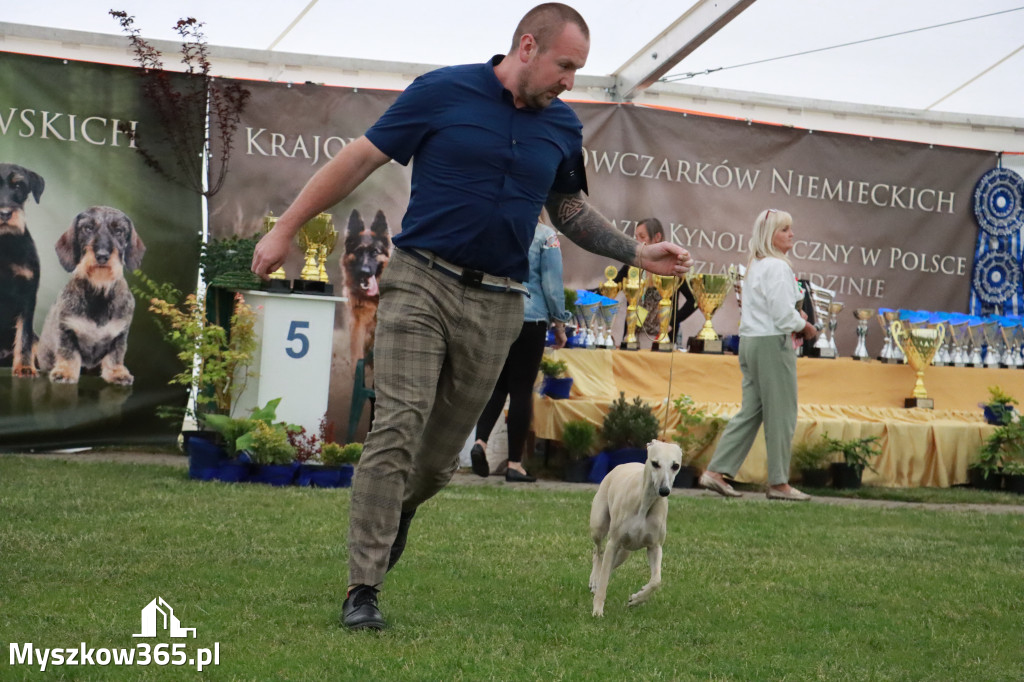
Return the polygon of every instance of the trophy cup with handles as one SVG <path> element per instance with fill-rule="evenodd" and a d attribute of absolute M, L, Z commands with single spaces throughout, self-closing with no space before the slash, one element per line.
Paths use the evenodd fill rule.
<path fill-rule="evenodd" d="M 669 275 L 652 275 L 651 279 L 655 288 L 661 296 L 658 304 L 659 326 L 659 335 L 652 345 L 652 351 L 668 352 L 675 350 L 675 346 L 668 333 L 674 313 L 674 297 L 683 280 L 681 278 Z"/>
<path fill-rule="evenodd" d="M 832 315 L 831 311 L 834 303 L 835 291 L 810 283 L 811 297 L 815 315 L 814 325 L 819 333 L 814 346 L 807 351 L 807 357 L 818 358 L 836 358 L 836 353 L 831 342 L 825 332 L 830 328 Z"/>
<path fill-rule="evenodd" d="M 325 268 L 326 257 L 334 250 L 338 234 L 333 225 L 333 217 L 328 213 L 320 213 L 303 225 L 299 230 L 299 242 L 304 252 L 304 265 L 300 274 L 300 278 L 292 281 L 292 288 L 294 292 L 332 295 L 333 287 L 328 280 Z"/>
<path fill-rule="evenodd" d="M 631 266 L 623 283 L 623 289 L 627 302 L 627 329 L 626 336 L 619 347 L 626 350 L 639 350 L 639 345 L 636 333 L 637 327 L 640 323 L 638 312 L 638 304 L 646 290 L 647 277 L 641 277 L 641 270 L 635 266 Z"/>
<path fill-rule="evenodd" d="M 713 316 L 722 305 L 726 296 L 733 286 L 733 276 L 729 274 L 689 273 L 686 278 L 698 308 L 705 317 L 704 325 L 697 335 L 688 339 L 687 346 L 689 352 L 723 354 L 723 341 L 715 331 L 712 322 Z"/>
<path fill-rule="evenodd" d="M 895 320 L 891 326 L 894 342 L 901 346 L 905 354 L 908 363 L 916 373 L 916 381 L 911 397 L 905 398 L 905 407 L 914 407 L 930 409 L 934 409 L 934 400 L 928 397 L 924 384 L 924 372 L 944 340 L 945 326 L 940 325 L 933 327 L 912 327 L 901 320 Z"/>

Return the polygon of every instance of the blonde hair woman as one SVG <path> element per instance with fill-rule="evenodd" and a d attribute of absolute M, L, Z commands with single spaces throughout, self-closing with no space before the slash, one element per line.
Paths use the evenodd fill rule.
<path fill-rule="evenodd" d="M 796 306 L 803 299 L 787 257 L 793 244 L 792 217 L 788 212 L 768 208 L 759 214 L 755 222 L 750 247 L 750 260 L 743 284 L 743 303 L 741 311 L 739 361 L 743 377 L 741 409 L 729 422 L 705 473 L 700 478 L 701 486 L 727 497 L 742 496 L 724 479 L 723 474 L 734 477 L 747 456 L 760 426 L 764 425 L 768 468 L 768 499 L 805 501 L 811 498 L 788 484 L 792 440 L 797 418 L 797 393 L 796 360 L 791 333 L 812 340 L 818 333 Z"/>

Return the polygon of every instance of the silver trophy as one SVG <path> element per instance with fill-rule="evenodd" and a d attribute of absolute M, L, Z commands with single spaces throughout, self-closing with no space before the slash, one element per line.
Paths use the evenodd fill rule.
<path fill-rule="evenodd" d="M 894 342 L 892 334 L 892 323 L 899 319 L 899 315 L 898 311 L 887 308 L 879 308 L 877 318 L 885 336 L 884 344 L 878 359 L 884 363 L 898 364 L 904 362 L 904 355 L 902 349 Z"/>
<path fill-rule="evenodd" d="M 585 343 L 586 348 L 592 349 L 596 347 L 598 335 L 596 328 L 598 310 L 600 305 L 597 301 L 576 306 L 582 310 L 583 315 L 587 328 Z"/>
<path fill-rule="evenodd" d="M 601 303 L 600 310 L 600 317 L 602 318 L 604 329 L 604 335 L 597 345 L 601 348 L 608 348 L 610 349 L 615 347 L 612 335 L 612 326 L 618 310 L 619 302 L 614 300 Z"/>
<path fill-rule="evenodd" d="M 830 339 L 823 333 L 831 325 L 831 311 L 836 292 L 810 283 L 811 297 L 815 315 L 815 326 L 819 333 L 813 348 L 808 353 L 808 357 L 829 358 L 836 358 L 836 353 L 832 346 Z"/>
<path fill-rule="evenodd" d="M 1006 368 L 1014 368 L 1018 366 L 1016 359 L 1016 331 L 1020 328 L 1010 320 L 1000 320 L 1001 324 L 1001 333 L 1003 341 L 1003 351 L 1001 359 L 1001 367 Z"/>
<path fill-rule="evenodd" d="M 967 346 L 969 338 L 967 331 L 967 320 L 959 317 L 952 317 L 947 323 L 947 330 L 951 339 L 951 353 L 950 362 L 953 366 L 962 367 L 966 365 L 967 361 Z"/>
<path fill-rule="evenodd" d="M 999 320 L 990 318 L 984 321 L 982 326 L 986 347 L 984 358 L 984 366 L 990 368 L 999 368 L 1002 356 L 1001 348 L 1002 338 L 1002 328 Z"/>
<path fill-rule="evenodd" d="M 970 362 L 970 349 L 969 345 L 970 341 L 969 328 L 968 324 L 969 320 L 966 318 L 954 317 L 947 323 L 952 340 L 951 365 L 958 367 L 964 367 Z"/>
<path fill-rule="evenodd" d="M 972 318 L 968 325 L 968 331 L 971 341 L 971 351 L 968 366 L 979 368 L 984 367 L 982 351 L 984 336 L 984 324 L 980 318 Z"/>
<path fill-rule="evenodd" d="M 859 308 L 852 311 L 853 315 L 857 321 L 857 327 L 856 331 L 857 339 L 857 344 L 853 355 L 854 359 L 861 360 L 866 360 L 870 358 L 866 345 L 866 338 L 868 331 L 869 320 L 875 315 L 875 310 L 868 308 Z"/>
<path fill-rule="evenodd" d="M 1021 348 L 1024 346 L 1024 324 L 1018 323 L 1013 327 L 1013 336 L 1014 342 L 1013 367 L 1018 369 L 1024 367 L 1024 349 Z"/>
<path fill-rule="evenodd" d="M 833 357 L 838 357 L 839 355 L 835 339 L 835 333 L 839 319 L 839 313 L 844 309 L 844 303 L 834 301 L 830 304 L 829 311 L 829 346 L 833 352 Z"/>

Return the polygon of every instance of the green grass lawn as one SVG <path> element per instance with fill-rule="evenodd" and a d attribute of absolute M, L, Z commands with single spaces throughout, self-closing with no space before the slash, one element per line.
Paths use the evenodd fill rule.
<path fill-rule="evenodd" d="M 488 486 L 452 486 L 419 510 L 407 550 L 382 592 L 381 607 L 391 626 L 385 633 L 350 633 L 337 626 L 345 580 L 348 491 L 198 483 L 172 467 L 0 457 L 0 638 L 8 651 L 0 668 L 0 679 L 422 680 L 1021 680 L 1024 676 L 1024 514 L 792 503 L 696 496 L 671 499 L 662 588 L 646 605 L 627 610 L 626 599 L 648 579 L 645 557 L 634 555 L 613 574 L 604 619 L 592 619 L 588 582 L 591 551 L 587 528 L 591 491 L 559 492 Z M 9 642 L 46 647 L 120 648 L 183 641 L 193 650 L 219 645 L 220 663 L 199 674 L 184 667 L 56 667 L 40 675 L 38 666 L 10 665 Z M 183 626 L 198 628 L 195 640 L 139 639 L 141 608 L 159 595 L 169 602 Z"/>

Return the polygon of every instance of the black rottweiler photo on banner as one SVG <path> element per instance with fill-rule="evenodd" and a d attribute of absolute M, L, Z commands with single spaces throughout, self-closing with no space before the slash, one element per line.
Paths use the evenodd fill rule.
<path fill-rule="evenodd" d="M 995 152 L 814 131 L 640 106 L 569 101 L 583 122 L 590 202 L 630 237 L 638 221 L 653 217 L 662 221 L 666 237 L 692 251 L 697 272 L 722 272 L 731 264 L 747 263 L 747 243 L 755 216 L 766 207 L 792 212 L 798 241 L 789 257 L 800 276 L 835 292 L 847 309 L 888 307 L 966 312 L 976 231 L 970 196 L 980 176 L 999 161 Z M 280 216 L 311 176 L 350 141 L 362 135 L 396 97 L 398 92 L 323 86 L 245 82 L 253 97 L 243 116 L 225 188 L 210 203 L 210 230 L 216 237 L 257 234 L 267 213 Z M 342 440 L 345 426 L 358 420 L 357 440 L 365 436 L 369 411 L 351 403 L 360 393 L 360 372 L 370 370 L 374 317 L 378 298 L 375 279 L 387 264 L 391 236 L 399 232 L 410 188 L 410 169 L 392 161 L 369 177 L 351 196 L 330 209 L 339 237 L 326 269 L 337 294 L 349 299 L 337 307 L 328 415 Z M 564 279 L 568 287 L 593 289 L 604 279 L 603 268 L 614 264 L 563 239 Z M 838 343 L 852 348 L 856 326 L 849 311 L 837 330 Z M 729 304 L 714 318 L 722 329 L 736 329 L 739 312 Z M 298 277 L 303 257 L 296 244 L 285 267 L 289 278 Z M 695 333 L 704 320 L 698 312 L 684 323 L 684 335 Z M 879 333 L 870 338 L 873 353 L 880 349 Z"/>
<path fill-rule="evenodd" d="M 123 126 L 154 137 L 158 121 L 141 96 L 140 70 L 0 52 L 0 446 L 3 450 L 136 443 L 170 443 L 181 426 L 156 418 L 157 405 L 184 405 L 184 391 L 167 383 L 181 367 L 144 303 L 137 303 L 128 286 L 136 268 L 187 293 L 195 289 L 202 216 L 201 195 L 167 179 L 146 165 Z"/>

